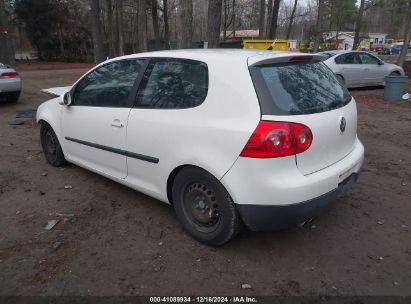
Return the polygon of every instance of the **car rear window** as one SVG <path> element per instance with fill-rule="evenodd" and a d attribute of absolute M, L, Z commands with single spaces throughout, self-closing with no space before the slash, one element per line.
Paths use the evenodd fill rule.
<path fill-rule="evenodd" d="M 261 109 L 263 115 L 297 115 L 318 113 L 327 111 L 341 107 L 349 103 L 352 98 L 346 88 L 337 80 L 333 72 L 323 62 L 292 62 L 290 63 L 281 63 L 268 65 L 256 66 L 251 67 L 250 70 L 260 103 Z"/>

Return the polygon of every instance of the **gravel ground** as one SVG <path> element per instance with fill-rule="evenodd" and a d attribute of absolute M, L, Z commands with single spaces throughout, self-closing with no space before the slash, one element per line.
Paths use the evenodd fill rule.
<path fill-rule="evenodd" d="M 20 71 L 25 86 L 18 104 L 0 104 L 0 295 L 277 295 L 411 295 L 411 102 L 386 103 L 382 101 L 382 88 L 351 91 L 358 101 L 359 119 L 359 136 L 366 148 L 366 159 L 363 173 L 357 185 L 310 224 L 303 227 L 280 232 L 260 233 L 244 232 L 225 246 L 217 248 L 207 247 L 193 240 L 183 230 L 170 206 L 90 172 L 73 165 L 61 169 L 52 167 L 45 162 L 39 142 L 39 127 L 31 120 L 20 126 L 12 126 L 7 123 L 15 117 L 16 109 L 35 108 L 49 97 L 38 91 L 43 88 L 68 85 L 85 72 L 83 69 Z M 44 226 L 52 219 L 59 220 L 53 229 L 45 231 Z M 250 284 L 251 288 L 242 290 L 242 284 Z"/>

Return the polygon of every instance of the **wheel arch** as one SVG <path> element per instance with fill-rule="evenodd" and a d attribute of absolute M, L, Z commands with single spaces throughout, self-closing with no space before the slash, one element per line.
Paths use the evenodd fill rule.
<path fill-rule="evenodd" d="M 401 71 L 397 69 L 392 70 L 389 74 L 390 75 L 394 74 L 398 74 L 400 77 L 402 75 Z"/>
<path fill-rule="evenodd" d="M 179 172 L 185 168 L 189 168 L 190 167 L 202 170 L 213 176 L 218 180 L 219 180 L 216 176 L 209 171 L 202 167 L 196 165 L 190 164 L 184 164 L 178 166 L 171 171 L 167 179 L 166 187 L 167 197 L 168 200 L 171 205 L 173 205 L 172 193 L 172 189 L 174 182 L 175 179 Z"/>
<path fill-rule="evenodd" d="M 47 123 L 54 131 L 58 139 L 64 152 L 64 142 L 62 137 L 60 125 L 61 119 L 61 110 L 62 106 L 58 104 L 56 100 L 52 99 L 40 105 L 37 110 L 36 117 L 36 121 L 39 125 L 43 122 Z"/>
<path fill-rule="evenodd" d="M 44 117 L 40 116 L 37 120 L 37 123 L 41 125 L 43 123 L 47 123 L 54 131 L 61 145 L 62 141 L 62 137 L 60 131 L 61 130 L 57 127 L 56 126 L 56 122 L 53 123 L 53 120 L 49 119 L 48 117 Z"/>

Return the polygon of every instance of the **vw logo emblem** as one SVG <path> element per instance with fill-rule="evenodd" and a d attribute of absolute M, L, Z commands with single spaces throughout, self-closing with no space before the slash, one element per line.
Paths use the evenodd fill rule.
<path fill-rule="evenodd" d="M 341 133 L 343 133 L 345 131 L 346 127 L 346 119 L 343 117 L 341 117 L 340 122 L 340 127 L 339 125 Z"/>

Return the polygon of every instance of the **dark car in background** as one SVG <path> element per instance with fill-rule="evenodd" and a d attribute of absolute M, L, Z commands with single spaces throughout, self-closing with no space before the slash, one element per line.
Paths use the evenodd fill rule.
<path fill-rule="evenodd" d="M 370 51 L 375 52 L 376 52 L 380 55 L 390 55 L 391 53 L 391 47 L 389 45 L 381 44 L 372 44 L 370 47 Z"/>

